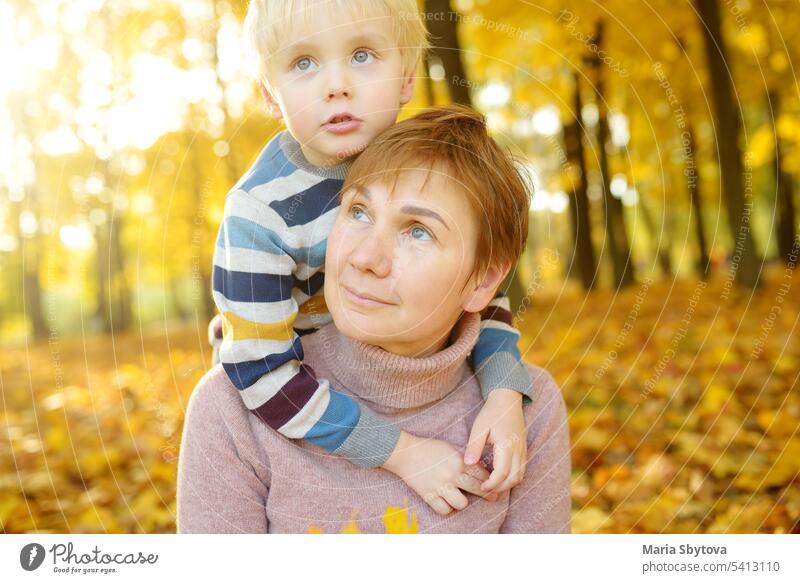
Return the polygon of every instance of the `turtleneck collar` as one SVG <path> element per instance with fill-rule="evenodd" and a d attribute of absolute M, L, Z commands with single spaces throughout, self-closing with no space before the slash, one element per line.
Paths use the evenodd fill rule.
<path fill-rule="evenodd" d="M 448 347 L 430 356 L 417 358 L 402 356 L 373 345 L 369 345 L 343 335 L 332 323 L 322 327 L 316 335 L 322 357 L 330 369 L 333 382 L 350 390 L 353 394 L 370 403 L 377 412 L 386 413 L 423 406 L 441 399 L 458 387 L 464 376 L 471 373 L 467 359 L 478 339 L 480 324 L 480 314 L 465 312 L 454 327 Z"/>

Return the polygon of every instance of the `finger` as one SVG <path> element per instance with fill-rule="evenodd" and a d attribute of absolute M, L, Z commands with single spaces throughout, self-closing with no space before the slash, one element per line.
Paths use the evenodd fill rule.
<path fill-rule="evenodd" d="M 481 490 L 480 486 L 483 481 L 464 473 L 459 478 L 457 481 L 457 485 L 461 490 L 484 498 L 491 501 L 496 500 L 497 494 L 493 492 L 485 492 Z"/>
<path fill-rule="evenodd" d="M 468 475 L 482 482 L 486 481 L 489 477 L 490 474 L 482 464 L 475 464 L 466 468 L 464 472 Z"/>
<path fill-rule="evenodd" d="M 519 461 L 518 480 L 521 483 L 524 478 L 525 473 L 527 464 L 527 451 L 525 448 L 521 454 Z"/>
<path fill-rule="evenodd" d="M 448 515 L 452 511 L 452 507 L 440 496 L 433 496 L 429 498 L 426 498 L 426 502 L 432 507 L 435 512 L 441 515 Z"/>
<path fill-rule="evenodd" d="M 494 490 L 505 480 L 508 475 L 511 464 L 511 456 L 508 448 L 496 447 L 494 453 L 494 468 L 488 479 L 481 486 L 482 490 L 486 491 L 490 491 Z"/>
<path fill-rule="evenodd" d="M 504 481 L 497 487 L 493 491 L 499 494 L 509 490 L 519 483 L 518 477 L 519 473 L 519 461 L 517 456 L 512 456 L 512 459 L 508 475 Z"/>
<path fill-rule="evenodd" d="M 483 497 L 488 494 L 480 489 L 482 481 L 466 473 L 462 473 L 456 480 L 456 486 L 463 491 Z"/>
<path fill-rule="evenodd" d="M 477 430 L 473 427 L 464 456 L 464 463 L 468 465 L 474 464 L 478 462 L 485 446 L 487 437 L 489 433 L 488 430 Z"/>
<path fill-rule="evenodd" d="M 462 510 L 467 507 L 469 502 L 462 492 L 454 486 L 443 489 L 441 496 L 452 507 L 457 510 Z"/>

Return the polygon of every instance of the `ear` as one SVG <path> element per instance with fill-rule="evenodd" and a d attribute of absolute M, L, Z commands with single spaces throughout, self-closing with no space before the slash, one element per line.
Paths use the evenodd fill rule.
<path fill-rule="evenodd" d="M 259 85 L 263 97 L 266 103 L 269 112 L 271 117 L 275 119 L 282 119 L 282 113 L 278 104 L 264 83 L 260 83 Z"/>
<path fill-rule="evenodd" d="M 479 312 L 485 308 L 494 297 L 498 288 L 510 270 L 510 265 L 504 266 L 490 266 L 483 277 L 479 277 L 477 283 L 471 283 L 472 287 L 468 292 L 462 305 L 463 309 L 468 312 Z"/>
<path fill-rule="evenodd" d="M 409 74 L 404 79 L 400 94 L 400 104 L 404 105 L 410 101 L 412 97 L 416 78 L 416 65 L 411 68 Z"/>

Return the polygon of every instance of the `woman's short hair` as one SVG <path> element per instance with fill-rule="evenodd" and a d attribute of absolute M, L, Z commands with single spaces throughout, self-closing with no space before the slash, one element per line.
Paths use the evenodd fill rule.
<path fill-rule="evenodd" d="M 379 135 L 352 163 L 342 189 L 343 194 L 356 185 L 366 186 L 378 181 L 393 188 L 396 180 L 406 170 L 426 168 L 433 172 L 446 172 L 449 181 L 463 192 L 479 223 L 475 265 L 472 273 L 483 275 L 489 266 L 514 266 L 525 247 L 528 233 L 528 216 L 532 191 L 531 180 L 523 164 L 502 147 L 489 135 L 485 118 L 480 112 L 466 106 L 454 104 L 429 108 L 414 116 L 397 123 Z"/>

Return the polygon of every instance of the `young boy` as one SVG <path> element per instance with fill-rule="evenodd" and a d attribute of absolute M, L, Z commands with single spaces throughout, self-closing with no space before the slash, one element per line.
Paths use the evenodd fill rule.
<path fill-rule="evenodd" d="M 531 397 L 532 385 L 516 345 L 519 333 L 512 328 L 507 299 L 500 294 L 484 312 L 479 340 L 471 358 L 486 401 L 474 424 L 464 459 L 453 464 L 454 447 L 408 435 L 335 389 L 304 365 L 300 337 L 331 321 L 323 297 L 324 263 L 327 236 L 339 209 L 339 194 L 349 163 L 381 132 L 395 123 L 400 107 L 411 99 L 416 68 L 428 39 L 414 0 L 328 1 L 250 0 L 244 28 L 270 114 L 288 127 L 272 140 L 228 195 L 214 257 L 213 296 L 222 316 L 224 339 L 219 349 L 220 362 L 253 414 L 288 438 L 302 439 L 364 467 L 380 466 L 398 475 L 427 500 L 434 492 L 457 486 L 459 478 L 477 463 L 486 442 L 494 444 L 494 469 L 477 494 L 493 496 L 520 482 L 524 468 L 526 437 L 521 402 Z"/>

